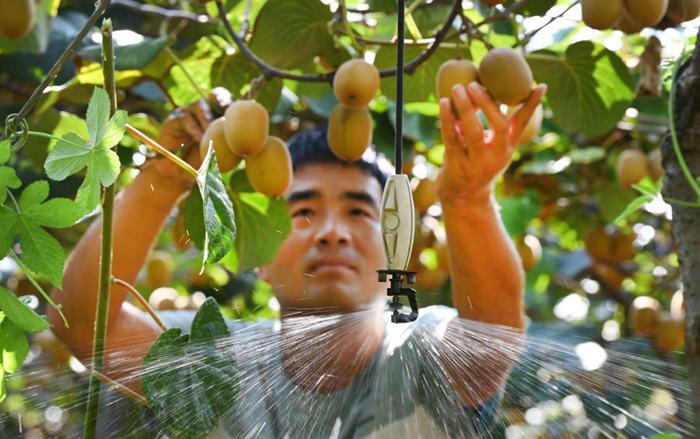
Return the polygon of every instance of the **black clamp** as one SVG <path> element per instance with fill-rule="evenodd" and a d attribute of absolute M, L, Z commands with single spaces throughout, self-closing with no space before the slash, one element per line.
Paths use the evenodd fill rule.
<path fill-rule="evenodd" d="M 378 282 L 384 282 L 389 278 L 390 286 L 387 290 L 387 295 L 392 297 L 391 303 L 389 301 L 389 306 L 393 311 L 391 318 L 392 323 L 405 323 L 415 321 L 418 317 L 419 310 L 416 295 L 416 290 L 403 287 L 404 277 L 408 284 L 414 284 L 416 279 L 416 272 L 412 272 L 401 270 L 382 269 L 378 271 Z M 411 314 L 405 314 L 400 312 L 404 306 L 400 299 L 403 295 L 407 296 L 411 310 Z"/>

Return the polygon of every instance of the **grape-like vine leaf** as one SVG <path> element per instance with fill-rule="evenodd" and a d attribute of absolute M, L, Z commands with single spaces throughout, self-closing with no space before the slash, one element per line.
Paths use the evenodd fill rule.
<path fill-rule="evenodd" d="M 238 395 L 238 374 L 236 364 L 227 350 L 225 341 L 230 334 L 217 303 L 213 298 L 209 298 L 200 308 L 193 321 L 190 334 L 183 335 L 178 327 L 169 329 L 162 333 L 151 347 L 144 360 L 143 389 L 150 407 L 165 424 L 179 433 L 179 437 L 203 437 L 215 427 L 219 417 L 225 413 Z"/>
<path fill-rule="evenodd" d="M 14 210 L 5 206 L 0 206 L 0 257 L 6 255 L 10 250 L 15 238 L 19 237 L 22 261 L 34 272 L 46 276 L 52 284 L 60 288 L 62 284 L 62 277 L 65 259 L 64 250 L 57 240 L 42 228 L 45 227 L 63 228 L 74 224 L 84 213 L 83 208 L 71 200 L 63 198 L 54 198 L 46 201 L 49 194 L 49 184 L 45 181 L 38 181 L 31 184 L 24 189 Z"/>
<path fill-rule="evenodd" d="M 0 286 L 0 309 L 7 319 L 8 319 L 23 330 L 29 332 L 38 332 L 49 327 L 48 322 L 42 317 L 37 314 L 17 297 L 14 293 Z"/>
<path fill-rule="evenodd" d="M 202 201 L 203 220 L 205 232 L 203 255 L 203 264 L 210 264 L 218 261 L 226 255 L 234 246 L 236 231 L 233 206 L 221 177 L 212 148 L 211 146 L 199 170 L 196 181 Z"/>
<path fill-rule="evenodd" d="M 3 204 L 7 196 L 6 188 L 10 188 L 15 189 L 20 187 L 21 182 L 17 176 L 15 171 L 12 167 L 6 166 L 0 166 L 0 205 Z M 11 152 L 11 143 L 9 139 L 7 139 L 0 142 L 0 165 L 2 165 L 9 160 Z"/>
<path fill-rule="evenodd" d="M 54 180 L 61 181 L 87 167 L 85 178 L 78 192 L 76 201 L 88 211 L 92 211 L 99 202 L 100 186 L 109 186 L 115 182 L 120 170 L 120 164 L 118 156 L 112 148 L 121 141 L 124 134 L 128 114 L 124 111 L 119 109 L 110 119 L 110 102 L 106 91 L 100 88 L 95 88 L 89 103 L 86 115 L 87 130 L 89 134 L 89 140 L 85 140 L 75 133 L 67 133 L 58 141 L 49 154 L 44 165 L 47 175 Z"/>
<path fill-rule="evenodd" d="M 26 357 L 29 350 L 29 346 L 27 338 L 22 329 L 15 324 L 10 319 L 4 318 L 0 326 L 0 348 L 2 355 L 2 367 L 6 373 L 14 373 L 20 368 Z"/>

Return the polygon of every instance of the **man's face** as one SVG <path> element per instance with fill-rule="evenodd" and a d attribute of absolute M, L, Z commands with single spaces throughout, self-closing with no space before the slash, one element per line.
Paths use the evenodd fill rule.
<path fill-rule="evenodd" d="M 296 171 L 290 188 L 286 194 L 292 221 L 292 230 L 271 263 L 260 269 L 260 276 L 271 284 L 283 309 L 291 311 L 298 309 L 337 312 L 346 312 L 364 309 L 377 300 L 386 290 L 386 285 L 378 282 L 376 270 L 386 265 L 381 244 L 381 232 L 379 219 L 382 190 L 377 180 L 356 167 L 327 164 L 311 164 Z"/>

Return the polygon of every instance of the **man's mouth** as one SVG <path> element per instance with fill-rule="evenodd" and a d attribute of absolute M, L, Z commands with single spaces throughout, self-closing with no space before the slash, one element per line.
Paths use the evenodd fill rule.
<path fill-rule="evenodd" d="M 313 274 L 317 274 L 325 272 L 338 271 L 353 271 L 355 270 L 354 266 L 344 261 L 336 259 L 324 259 L 314 262 L 311 266 L 309 272 Z"/>

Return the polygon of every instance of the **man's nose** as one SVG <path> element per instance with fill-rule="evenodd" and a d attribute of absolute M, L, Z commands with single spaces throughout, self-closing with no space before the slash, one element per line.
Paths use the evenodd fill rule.
<path fill-rule="evenodd" d="M 325 216 L 317 231 L 316 238 L 317 244 L 324 246 L 345 245 L 349 243 L 350 239 L 349 231 L 346 224 L 335 214 L 330 214 Z"/>

